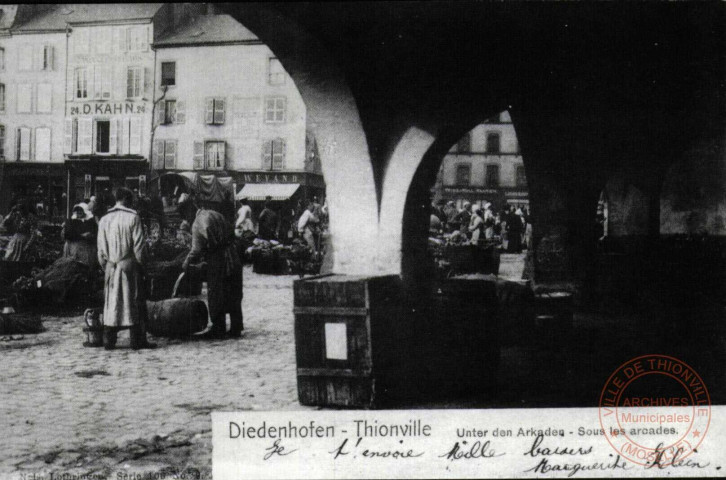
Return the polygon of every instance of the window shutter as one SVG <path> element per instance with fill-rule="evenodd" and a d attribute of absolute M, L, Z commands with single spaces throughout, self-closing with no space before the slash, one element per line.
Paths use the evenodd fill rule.
<path fill-rule="evenodd" d="M 72 118 L 66 118 L 64 121 L 64 135 L 63 154 L 72 154 L 73 152 L 74 126 L 75 120 Z"/>
<path fill-rule="evenodd" d="M 176 169 L 176 150 L 177 142 L 174 140 L 167 140 L 165 144 L 164 159 L 164 167 L 167 169 Z"/>
<path fill-rule="evenodd" d="M 154 140 L 154 144 L 152 162 L 152 168 L 156 170 L 160 170 L 164 168 L 164 140 L 158 139 Z"/>
<path fill-rule="evenodd" d="M 103 68 L 102 83 L 103 81 L 102 90 L 102 99 L 110 99 L 112 90 L 113 66 L 105 66 Z"/>
<path fill-rule="evenodd" d="M 280 146 L 280 158 L 281 156 L 280 165 L 280 169 L 284 169 L 285 167 L 286 153 L 286 144 L 285 140 L 281 139 L 279 140 Z"/>
<path fill-rule="evenodd" d="M 214 99 L 214 124 L 223 124 L 225 121 L 225 99 Z"/>
<path fill-rule="evenodd" d="M 50 128 L 44 127 L 40 128 L 35 128 L 35 161 L 50 161 L 50 146 L 51 132 Z"/>
<path fill-rule="evenodd" d="M 193 151 L 193 168 L 196 170 L 204 170 L 204 160 L 205 162 L 204 153 L 204 142 L 194 142 Z"/>
<path fill-rule="evenodd" d="M 158 102 L 156 107 L 155 124 L 157 125 L 161 125 L 165 124 L 166 100 L 161 100 L 163 101 Z"/>
<path fill-rule="evenodd" d="M 268 141 L 263 144 L 262 161 L 262 168 L 265 170 L 272 170 L 272 155 L 273 141 Z"/>
<path fill-rule="evenodd" d="M 45 53 L 47 57 L 48 70 L 54 70 L 54 50 L 55 50 L 54 46 L 50 45 L 47 45 Z"/>
<path fill-rule="evenodd" d="M 182 124 L 185 123 L 186 116 L 185 109 L 185 102 L 183 101 L 177 100 L 176 105 L 176 112 L 174 120 L 174 123 L 178 124 Z"/>
<path fill-rule="evenodd" d="M 112 118 L 109 123 L 109 153 L 114 154 L 118 154 L 118 122 L 116 118 Z"/>
<path fill-rule="evenodd" d="M 30 160 L 30 128 L 18 128 L 19 144 L 19 151 L 18 160 Z"/>
<path fill-rule="evenodd" d="M 44 46 L 40 45 L 33 49 L 33 64 L 32 69 L 38 71 L 43 71 L 43 62 Z"/>
<path fill-rule="evenodd" d="M 130 125 L 129 118 L 127 117 L 121 119 L 121 131 L 118 143 L 119 143 L 119 154 L 125 155 L 129 154 L 129 145 Z"/>
<path fill-rule="evenodd" d="M 121 27 L 117 29 L 117 42 L 119 52 L 127 52 L 127 27 Z"/>
<path fill-rule="evenodd" d="M 78 118 L 78 153 L 83 154 L 92 154 L 93 126 L 92 118 Z"/>
<path fill-rule="evenodd" d="M 226 167 L 226 142 L 223 141 L 218 143 L 219 153 L 218 168 L 224 170 Z"/>
<path fill-rule="evenodd" d="M 17 87 L 17 112 L 22 113 L 30 113 L 32 110 L 32 84 L 18 84 Z"/>
<path fill-rule="evenodd" d="M 141 50 L 144 51 L 148 51 L 149 41 L 150 29 L 147 25 L 146 27 L 141 27 L 142 31 L 140 32 L 141 34 Z"/>
<path fill-rule="evenodd" d="M 138 117 L 132 117 L 130 120 L 129 150 L 129 154 L 141 154 L 142 132 L 141 119 Z"/>
<path fill-rule="evenodd" d="M 92 98 L 100 99 L 102 95 L 103 85 L 103 67 L 99 66 L 95 66 L 93 69 L 93 95 L 88 96 Z"/>
<path fill-rule="evenodd" d="M 214 122 L 214 99 L 210 98 L 209 98 L 207 99 L 206 100 L 206 108 L 205 123 L 208 124 L 213 124 Z"/>
<path fill-rule="evenodd" d="M 147 92 L 150 92 L 152 88 L 153 76 L 152 72 L 150 68 L 142 68 L 141 73 L 142 77 L 140 83 L 142 89 L 140 97 L 148 98 L 152 96 L 147 94 Z"/>

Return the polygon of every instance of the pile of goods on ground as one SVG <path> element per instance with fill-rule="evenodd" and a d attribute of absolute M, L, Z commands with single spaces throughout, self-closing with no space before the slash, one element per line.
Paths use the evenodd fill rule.
<path fill-rule="evenodd" d="M 283 274 L 296 273 L 301 275 L 306 274 L 315 274 L 319 273 L 322 263 L 323 252 L 318 252 L 315 256 L 305 241 L 296 238 L 291 245 L 284 245 L 274 240 L 269 241 L 261 239 L 254 239 L 251 246 L 246 249 L 245 256 L 253 262 L 253 272 L 264 274 Z"/>
<path fill-rule="evenodd" d="M 39 316 L 30 314 L 19 314 L 15 313 L 9 314 L 0 314 L 0 335 L 13 335 L 36 334 L 45 331 Z"/>
<path fill-rule="evenodd" d="M 87 265 L 69 258 L 60 258 L 45 269 L 34 268 L 29 274 L 18 277 L 11 286 L 11 290 L 15 297 L 18 305 L 27 307 L 42 306 L 48 303 L 81 305 L 89 302 L 93 292 L 102 287 L 102 280 L 99 272 L 92 272 Z"/>
<path fill-rule="evenodd" d="M 480 241 L 480 245 L 472 245 L 468 237 L 460 231 L 455 231 L 437 236 L 428 238 L 428 256 L 433 259 L 437 274 L 441 278 L 446 278 L 452 275 L 462 273 L 498 273 L 499 268 L 498 241 Z"/>

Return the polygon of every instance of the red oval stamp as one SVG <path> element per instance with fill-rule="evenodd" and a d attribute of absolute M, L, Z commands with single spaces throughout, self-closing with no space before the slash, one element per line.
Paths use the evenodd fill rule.
<path fill-rule="evenodd" d="M 610 444 L 623 458 L 647 467 L 677 465 L 697 450 L 706 435 L 711 419 L 711 405 L 708 391 L 700 376 L 688 365 L 673 357 L 651 354 L 632 359 L 620 366 L 608 379 L 602 391 L 599 404 L 599 418 L 605 437 Z"/>

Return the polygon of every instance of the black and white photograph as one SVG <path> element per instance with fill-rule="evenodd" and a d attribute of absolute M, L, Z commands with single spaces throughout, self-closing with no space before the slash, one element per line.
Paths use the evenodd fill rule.
<path fill-rule="evenodd" d="M 726 439 L 726 70 L 726 4 L 722 2 L 558 2 L 414 1 L 179 3 L 4 4 L 0 6 L 0 363 L 0 480 L 313 478 L 408 478 L 725 476 L 726 464 L 718 450 Z"/>

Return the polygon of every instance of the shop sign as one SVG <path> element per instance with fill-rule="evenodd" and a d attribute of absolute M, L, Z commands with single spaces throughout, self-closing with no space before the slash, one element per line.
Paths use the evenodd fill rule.
<path fill-rule="evenodd" d="M 474 194 L 493 195 L 500 194 L 499 190 L 495 189 L 490 189 L 471 187 L 444 187 L 444 191 L 447 193 L 463 194 L 468 193 Z"/>
<path fill-rule="evenodd" d="M 302 183 L 299 174 L 293 173 L 288 174 L 280 173 L 276 173 L 272 174 L 268 173 L 245 173 L 243 175 L 244 183 Z"/>
<path fill-rule="evenodd" d="M 118 102 L 114 103 L 106 102 L 88 102 L 77 105 L 72 105 L 70 108 L 70 115 L 109 115 L 132 114 L 144 114 L 146 105 L 144 103 L 126 102 Z"/>
<path fill-rule="evenodd" d="M 528 192 L 526 191 L 509 191 L 504 193 L 506 197 L 515 198 L 528 198 Z"/>
<path fill-rule="evenodd" d="M 136 54 L 130 55 L 128 54 L 112 55 L 94 54 L 96 55 L 82 54 L 78 54 L 74 56 L 74 60 L 78 63 L 103 64 L 136 62 L 142 62 L 146 59 L 144 56 Z"/>
<path fill-rule="evenodd" d="M 49 175 L 59 176 L 63 174 L 62 167 L 64 165 L 60 164 L 56 166 L 40 165 L 33 167 L 30 166 L 14 167 L 7 166 L 6 175 L 9 176 L 26 176 Z"/>

